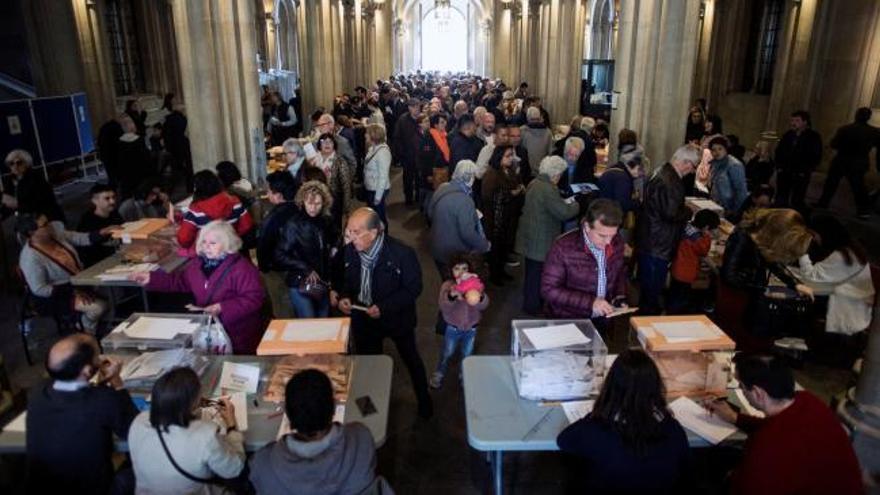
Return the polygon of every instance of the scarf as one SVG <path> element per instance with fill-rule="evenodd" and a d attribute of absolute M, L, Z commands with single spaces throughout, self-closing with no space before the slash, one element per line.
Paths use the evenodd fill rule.
<path fill-rule="evenodd" d="M 201 264 L 202 270 L 206 277 L 210 277 L 211 275 L 223 262 L 227 258 L 228 254 L 223 254 L 220 258 L 214 259 L 207 258 L 206 256 L 200 254 L 199 257 Z"/>
<path fill-rule="evenodd" d="M 432 127 L 429 131 L 433 139 L 437 145 L 441 152 L 446 162 L 450 162 L 450 151 L 446 137 L 446 132 L 433 128 Z"/>
<path fill-rule="evenodd" d="M 368 250 L 358 253 L 361 264 L 361 276 L 359 297 L 358 298 L 360 302 L 367 306 L 373 305 L 371 284 L 372 272 L 384 244 L 384 234 L 380 234 Z"/>

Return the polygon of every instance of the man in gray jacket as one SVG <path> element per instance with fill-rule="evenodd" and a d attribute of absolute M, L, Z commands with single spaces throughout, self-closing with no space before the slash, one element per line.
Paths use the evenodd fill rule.
<path fill-rule="evenodd" d="M 300 371 L 288 381 L 285 390 L 285 412 L 293 432 L 257 451 L 250 462 L 250 480 L 257 493 L 266 495 L 297 493 L 316 495 L 376 493 L 376 486 L 385 481 L 375 475 L 376 458 L 374 441 L 369 430 L 360 423 L 339 424 L 333 422 L 335 408 L 332 382 L 323 372 L 313 369 Z"/>

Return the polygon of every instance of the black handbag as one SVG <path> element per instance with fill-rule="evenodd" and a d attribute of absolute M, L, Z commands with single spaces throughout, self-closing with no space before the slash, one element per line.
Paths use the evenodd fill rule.
<path fill-rule="evenodd" d="M 325 298 L 329 291 L 329 286 L 326 282 L 319 280 L 315 282 L 309 282 L 307 277 L 303 277 L 298 286 L 300 293 L 314 300 L 321 300 Z"/>

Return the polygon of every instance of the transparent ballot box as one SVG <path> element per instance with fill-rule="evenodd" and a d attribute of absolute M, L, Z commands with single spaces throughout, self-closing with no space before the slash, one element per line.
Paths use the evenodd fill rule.
<path fill-rule="evenodd" d="M 605 371 L 607 347 L 602 338 L 589 320 L 512 320 L 512 368 L 519 395 L 523 398 L 531 400 L 570 400 L 587 398 L 598 394 Z"/>
<path fill-rule="evenodd" d="M 704 315 L 682 315 L 680 316 L 664 316 L 634 317 L 630 319 L 631 326 L 636 333 L 641 345 L 655 361 L 666 386 L 667 395 L 670 399 L 685 396 L 697 398 L 726 395 L 731 373 L 731 359 L 735 344 L 717 325 Z"/>
<path fill-rule="evenodd" d="M 133 313 L 130 317 L 121 323 L 101 340 L 101 345 L 107 351 L 120 352 L 130 351 L 135 352 L 142 352 L 150 350 L 162 350 L 193 347 L 194 335 L 210 321 L 208 315 L 197 313 L 176 314 L 172 313 Z"/>

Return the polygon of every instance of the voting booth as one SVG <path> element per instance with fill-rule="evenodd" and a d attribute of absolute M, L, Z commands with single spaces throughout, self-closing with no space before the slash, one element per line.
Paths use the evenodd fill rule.
<path fill-rule="evenodd" d="M 601 336 L 589 320 L 512 320 L 512 367 L 519 396 L 526 399 L 554 401 L 582 399 L 598 395 L 605 372 L 607 347 Z"/>
<path fill-rule="evenodd" d="M 666 386 L 668 398 L 722 396 L 726 395 L 730 377 L 732 353 L 736 345 L 717 325 L 704 315 L 683 315 L 679 316 L 651 316 L 630 318 L 631 327 L 635 332 L 642 347 L 655 361 Z"/>

